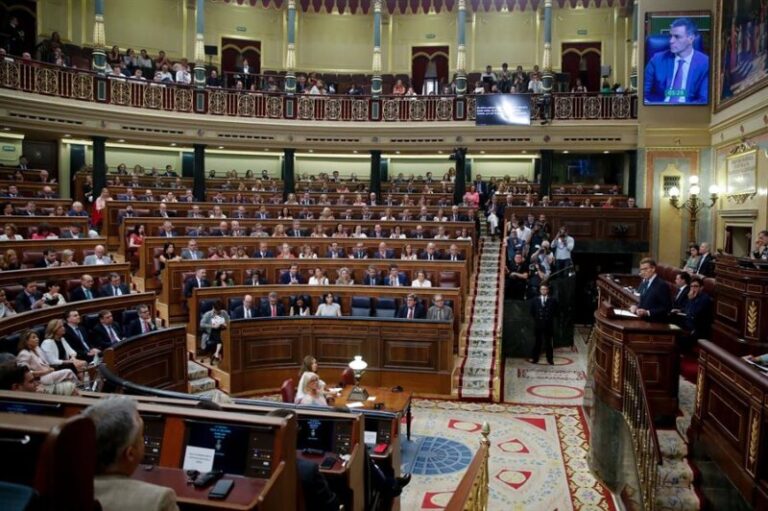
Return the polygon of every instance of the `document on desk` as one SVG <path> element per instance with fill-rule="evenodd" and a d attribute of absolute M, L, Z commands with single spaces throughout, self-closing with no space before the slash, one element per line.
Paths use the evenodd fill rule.
<path fill-rule="evenodd" d="M 749 364 L 757 368 L 764 373 L 768 373 L 768 367 L 759 363 L 757 363 L 750 359 L 749 356 L 745 356 L 741 358 Z"/>
<path fill-rule="evenodd" d="M 201 473 L 209 472 L 212 470 L 216 449 L 205 448 L 188 445 L 185 452 L 182 469 L 187 470 L 196 470 Z"/>
<path fill-rule="evenodd" d="M 354 408 L 363 407 L 364 405 L 364 403 L 355 401 L 356 402 L 348 402 L 344 405 L 348 408 Z"/>
<path fill-rule="evenodd" d="M 614 308 L 613 311 L 614 315 L 618 317 L 636 318 L 640 317 L 635 314 L 629 311 L 630 310 Z"/>

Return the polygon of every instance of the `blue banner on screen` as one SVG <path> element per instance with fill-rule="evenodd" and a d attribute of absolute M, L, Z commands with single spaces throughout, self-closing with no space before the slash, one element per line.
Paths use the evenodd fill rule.
<path fill-rule="evenodd" d="M 685 15 L 661 13 L 648 13 L 646 25 L 646 43 L 643 93 L 644 105 L 707 105 L 709 101 L 710 53 L 711 17 L 709 13 L 689 13 Z"/>
<path fill-rule="evenodd" d="M 476 125 L 531 125 L 530 112 L 530 95 L 526 94 L 491 94 L 489 95 L 480 95 L 476 97 Z"/>

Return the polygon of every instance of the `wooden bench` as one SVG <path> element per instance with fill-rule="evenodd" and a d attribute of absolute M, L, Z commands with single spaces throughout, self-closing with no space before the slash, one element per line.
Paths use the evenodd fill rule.
<path fill-rule="evenodd" d="M 183 291 L 185 282 L 199 268 L 205 268 L 212 279 L 216 270 L 229 270 L 236 285 L 242 283 L 246 280 L 246 272 L 258 268 L 268 283 L 277 283 L 282 273 L 287 271 L 292 264 L 296 264 L 301 275 L 307 275 L 317 267 L 322 267 L 332 275 L 343 267 L 348 268 L 356 282 L 361 282 L 369 266 L 375 266 L 384 274 L 391 264 L 397 264 L 401 273 L 405 273 L 411 282 L 416 276 L 416 271 L 422 270 L 429 274 L 439 276 L 435 279 L 435 287 L 446 287 L 468 289 L 469 275 L 464 262 L 437 261 L 363 260 L 316 259 L 312 260 L 286 259 L 239 259 L 235 260 L 188 260 L 169 262 L 162 274 L 162 289 L 158 299 L 158 308 L 162 318 L 172 322 L 187 322 L 187 313 Z M 297 290 L 306 286 L 300 285 Z M 408 287 L 402 291 L 413 289 Z"/>
<path fill-rule="evenodd" d="M 28 216 L 4 216 L 0 221 L 2 226 L 9 223 L 15 225 L 20 235 L 25 239 L 29 238 L 33 232 L 37 232 L 40 226 L 44 224 L 47 225 L 52 233 L 60 234 L 62 230 L 67 230 L 72 226 L 76 226 L 80 229 L 80 233 L 87 238 L 88 236 L 89 217 L 72 217 Z"/>
<path fill-rule="evenodd" d="M 73 251 L 73 260 L 81 265 L 86 256 L 93 253 L 96 245 L 106 245 L 106 239 L 102 238 L 86 238 L 73 239 L 69 238 L 61 238 L 42 240 L 33 240 L 5 241 L 0 245 L 0 249 L 4 252 L 9 249 L 13 249 L 19 257 L 23 268 L 31 268 L 43 255 L 43 251 L 53 249 L 60 254 L 63 250 L 68 249 Z"/>
<path fill-rule="evenodd" d="M 110 265 L 86 265 L 44 268 L 34 268 L 12 271 L 0 272 L 0 288 L 6 292 L 7 299 L 12 303 L 18 293 L 22 292 L 23 288 L 22 282 L 38 282 L 38 292 L 43 293 L 47 291 L 48 283 L 53 282 L 59 284 L 61 292 L 69 302 L 70 308 L 74 303 L 68 300 L 70 292 L 80 286 L 80 277 L 84 274 L 90 274 L 94 279 L 94 288 L 98 288 L 110 282 L 109 277 L 111 273 L 116 273 L 121 276 L 122 282 L 130 285 L 131 279 L 130 265 L 126 263 L 115 263 Z"/>

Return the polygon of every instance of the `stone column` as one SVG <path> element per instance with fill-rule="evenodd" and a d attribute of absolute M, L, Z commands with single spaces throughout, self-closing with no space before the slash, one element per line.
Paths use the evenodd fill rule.
<path fill-rule="evenodd" d="M 374 5 L 374 19 L 373 24 L 374 34 L 372 70 L 371 95 L 375 97 L 379 96 L 382 92 L 382 78 L 381 73 L 382 69 L 381 56 L 381 16 L 382 0 L 375 0 Z"/>
<path fill-rule="evenodd" d="M 634 0 L 632 20 L 632 44 L 631 61 L 630 86 L 632 91 L 637 91 L 638 79 L 638 17 L 639 9 L 638 0 Z"/>
<path fill-rule="evenodd" d="M 370 168 L 370 191 L 375 193 L 381 198 L 381 150 L 371 150 L 370 153 L 371 157 Z"/>
<path fill-rule="evenodd" d="M 466 64 L 466 39 L 465 35 L 466 21 L 466 0 L 458 0 L 457 31 L 457 55 L 456 78 L 455 87 L 456 85 L 456 93 L 459 97 L 467 93 Z"/>
<path fill-rule="evenodd" d="M 92 142 L 93 156 L 92 160 L 93 166 L 93 196 L 94 200 L 100 195 L 102 190 L 106 184 L 106 174 L 107 170 L 105 152 L 105 143 L 107 138 L 103 136 L 92 136 Z"/>
<path fill-rule="evenodd" d="M 206 83 L 204 32 L 204 0 L 197 0 L 196 9 L 196 36 L 194 52 L 195 65 L 194 68 L 194 85 L 198 87 L 204 87 Z"/>
<path fill-rule="evenodd" d="M 286 70 L 284 89 L 286 93 L 293 94 L 296 90 L 296 82 L 295 69 L 296 65 L 295 44 L 296 18 L 296 0 L 289 0 L 287 12 L 287 44 L 285 64 Z"/>
<path fill-rule="evenodd" d="M 458 148 L 454 151 L 456 175 L 454 183 L 454 199 L 453 197 L 454 204 L 460 204 L 463 200 L 463 196 L 466 192 L 466 182 L 467 178 L 466 171 L 466 148 Z"/>
<path fill-rule="evenodd" d="M 104 0 L 95 0 L 95 11 L 93 35 L 93 40 L 94 48 L 92 52 L 92 67 L 94 71 L 103 74 L 107 73 L 106 54 L 106 45 L 104 23 Z"/>
<path fill-rule="evenodd" d="M 552 71 L 551 58 L 552 36 L 552 0 L 544 0 L 544 47 L 542 63 L 542 81 L 544 93 L 547 94 L 552 92 L 554 81 L 554 76 Z"/>
<path fill-rule="evenodd" d="M 295 149 L 289 149 L 284 149 L 283 174 L 283 183 L 284 187 L 283 196 L 283 201 L 287 200 L 288 194 L 295 193 L 295 172 L 294 168 L 295 164 Z"/>
<path fill-rule="evenodd" d="M 539 192 L 538 196 L 539 200 L 545 196 L 551 196 L 551 191 L 554 157 L 554 150 L 542 150 L 540 153 L 540 157 Z"/>
<path fill-rule="evenodd" d="M 205 202 L 206 194 L 206 183 L 205 154 L 206 144 L 193 144 L 194 154 L 193 177 L 193 194 L 196 201 Z"/>

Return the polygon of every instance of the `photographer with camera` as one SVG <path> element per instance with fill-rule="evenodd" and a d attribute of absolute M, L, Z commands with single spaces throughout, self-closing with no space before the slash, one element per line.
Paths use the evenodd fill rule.
<path fill-rule="evenodd" d="M 551 272 L 544 266 L 538 262 L 538 258 L 532 258 L 528 268 L 528 277 L 527 281 L 528 285 L 526 293 L 526 298 L 529 299 L 538 295 L 539 287 L 544 283 L 548 281 Z"/>
<path fill-rule="evenodd" d="M 555 262 L 555 259 L 550 247 L 550 242 L 545 240 L 541 242 L 541 244 L 536 251 L 531 254 L 530 260 L 531 264 L 537 264 L 541 266 L 548 277 L 552 272 L 552 268 Z"/>
<path fill-rule="evenodd" d="M 573 266 L 571 255 L 575 243 L 574 238 L 568 235 L 567 228 L 563 226 L 560 229 L 556 238 L 553 242 L 555 261 L 555 270 L 559 271 L 569 267 Z"/>

